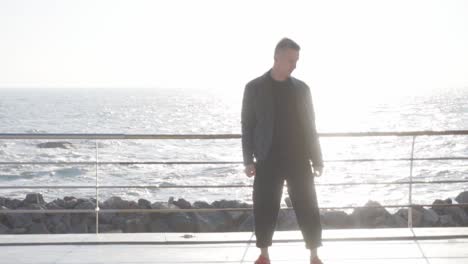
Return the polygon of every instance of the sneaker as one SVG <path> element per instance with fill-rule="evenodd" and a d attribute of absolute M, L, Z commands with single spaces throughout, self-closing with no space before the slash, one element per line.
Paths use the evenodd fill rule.
<path fill-rule="evenodd" d="M 318 257 L 314 257 L 311 261 L 310 264 L 323 264 L 323 263 Z"/>
<path fill-rule="evenodd" d="M 256 260 L 254 264 L 270 264 L 270 260 L 262 255 L 261 254 L 257 260 Z"/>

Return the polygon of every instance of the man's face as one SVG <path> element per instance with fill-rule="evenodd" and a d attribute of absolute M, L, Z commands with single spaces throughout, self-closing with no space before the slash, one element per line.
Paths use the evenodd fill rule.
<path fill-rule="evenodd" d="M 296 64 L 299 58 L 299 51 L 292 49 L 287 48 L 283 50 L 279 50 L 275 57 L 275 62 L 279 71 L 286 76 L 290 76 L 296 67 Z"/>

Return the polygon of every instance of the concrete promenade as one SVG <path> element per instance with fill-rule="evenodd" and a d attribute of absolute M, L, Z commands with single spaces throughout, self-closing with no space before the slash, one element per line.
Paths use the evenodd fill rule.
<path fill-rule="evenodd" d="M 0 235 L 0 263 L 11 264 L 84 264 L 116 264 L 183 263 L 252 263 L 258 255 L 253 234 L 248 232 L 241 233 L 197 233 L 193 234 L 175 233 L 103 234 L 27 235 Z M 324 230 L 324 245 L 319 252 L 325 264 L 425 264 L 468 264 L 468 228 L 416 228 L 412 230 L 406 229 L 370 229 Z M 296 231 L 275 232 L 274 242 L 271 252 L 272 263 L 308 263 L 308 253 L 305 249 L 300 232 Z"/>

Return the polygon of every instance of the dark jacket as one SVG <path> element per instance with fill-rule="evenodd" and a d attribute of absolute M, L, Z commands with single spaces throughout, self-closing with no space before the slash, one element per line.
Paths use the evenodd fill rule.
<path fill-rule="evenodd" d="M 267 73 L 251 81 L 246 85 L 243 96 L 241 116 L 242 132 L 242 144 L 244 165 L 253 164 L 255 159 L 257 161 L 265 160 L 271 148 L 273 135 L 274 123 L 274 106 L 272 90 L 272 78 L 269 76 L 270 70 Z M 308 86 L 303 82 L 295 78 L 291 77 L 287 80 L 288 86 L 296 97 L 297 107 L 297 113 L 301 122 L 301 127 L 305 130 L 306 140 L 305 144 L 307 151 L 309 160 L 313 162 L 313 167 L 319 167 L 323 166 L 322 155 L 315 124 L 315 117 L 310 90 Z"/>

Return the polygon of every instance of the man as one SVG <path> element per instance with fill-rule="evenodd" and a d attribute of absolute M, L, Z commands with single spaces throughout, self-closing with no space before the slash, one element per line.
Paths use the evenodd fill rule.
<path fill-rule="evenodd" d="M 245 173 L 248 177 L 255 176 L 254 180 L 253 195 L 256 243 L 261 252 L 256 264 L 270 264 L 268 247 L 272 245 L 272 239 L 280 206 L 284 182 L 287 181 L 288 191 L 301 230 L 307 247 L 311 253 L 311 264 L 323 264 L 317 255 L 317 249 L 321 244 L 321 228 L 319 211 L 314 184 L 314 176 L 320 176 L 323 168 L 322 154 L 316 130 L 314 111 L 309 87 L 303 82 L 291 76 L 299 57 L 300 46 L 291 39 L 284 38 L 277 45 L 275 50 L 273 67 L 265 74 L 249 82 L 245 88 L 242 105 L 242 144 Z"/>

